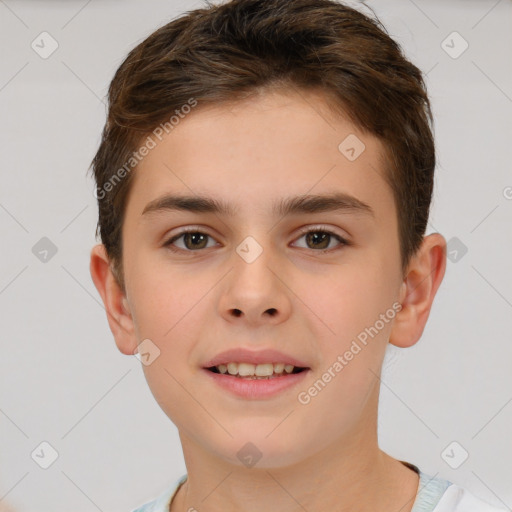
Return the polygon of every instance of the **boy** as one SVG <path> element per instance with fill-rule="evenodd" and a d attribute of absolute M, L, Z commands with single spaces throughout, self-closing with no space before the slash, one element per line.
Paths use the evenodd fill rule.
<path fill-rule="evenodd" d="M 101 240 L 91 253 L 91 275 L 105 306 L 118 349 L 126 355 L 139 354 L 148 384 L 157 402 L 178 428 L 188 473 L 139 511 L 339 511 L 470 512 L 498 510 L 445 479 L 431 477 L 412 464 L 392 458 L 378 447 L 377 422 L 380 374 L 387 343 L 409 348 L 420 339 L 446 268 L 446 241 L 438 232 L 425 237 L 432 192 L 435 156 L 430 106 L 420 71 L 409 62 L 379 23 L 333 0 L 237 0 L 192 11 L 157 30 L 128 54 L 110 85 L 108 118 L 93 166 L 97 187 Z"/>

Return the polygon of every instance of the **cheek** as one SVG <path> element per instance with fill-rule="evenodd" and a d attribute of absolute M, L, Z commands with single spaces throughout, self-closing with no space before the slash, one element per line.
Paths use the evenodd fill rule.
<path fill-rule="evenodd" d="M 197 421 L 201 421 L 200 412 L 195 410 L 193 401 L 185 391 L 191 371 L 197 371 L 191 365 L 191 352 L 195 344 L 200 337 L 201 322 L 198 322 L 198 316 L 205 315 L 203 298 L 207 289 L 197 280 L 175 273 L 166 275 L 155 268 L 154 274 L 143 276 L 134 285 L 136 309 L 136 318 L 134 319 L 140 339 L 150 339 L 158 355 L 152 363 L 143 367 L 146 380 L 156 401 L 174 423 L 180 425 L 196 413 L 198 416 Z"/>
<path fill-rule="evenodd" d="M 296 290 L 302 290 L 296 294 L 310 310 L 308 316 L 317 320 L 322 329 L 323 337 L 333 337 L 341 339 L 347 339 L 358 334 L 358 332 L 377 320 L 380 313 L 384 313 L 392 304 L 394 295 L 391 281 L 386 278 L 386 273 L 380 265 L 362 261 L 356 265 L 332 266 L 329 272 L 320 277 L 316 276 L 301 280 L 297 280 Z"/>
<path fill-rule="evenodd" d="M 180 332 L 188 324 L 187 320 L 194 315 L 194 310 L 204 296 L 208 287 L 198 277 L 167 268 L 163 266 L 152 265 L 150 270 L 144 271 L 138 269 L 129 277 L 131 297 L 134 315 L 134 322 L 140 335 L 146 337 L 160 339 L 172 339 L 176 332 Z"/>
<path fill-rule="evenodd" d="M 339 267 L 331 272 L 328 279 L 322 280 L 322 286 L 310 287 L 306 295 L 306 303 L 316 314 L 307 314 L 311 321 L 310 329 L 321 354 L 319 375 L 329 371 L 337 376 L 326 375 L 322 381 L 329 382 L 317 403 L 338 403 L 343 405 L 345 411 L 351 411 L 358 406 L 372 387 L 382 364 L 395 312 L 392 306 L 394 301 L 392 285 L 379 265 L 361 261 L 360 265 Z M 333 415 L 345 417 L 342 409 L 329 412 Z"/>

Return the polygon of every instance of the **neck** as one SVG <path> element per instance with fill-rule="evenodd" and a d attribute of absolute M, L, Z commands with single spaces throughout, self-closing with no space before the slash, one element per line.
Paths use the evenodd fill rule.
<path fill-rule="evenodd" d="M 257 464 L 250 468 L 231 464 L 213 454 L 206 452 L 191 439 L 180 431 L 180 435 L 187 468 L 187 480 L 180 488 L 171 505 L 171 512 L 182 512 L 193 510 L 204 512 L 255 512 L 263 510 L 279 510 L 285 512 L 323 512 L 328 509 L 340 512 L 373 512 L 377 510 L 399 510 L 403 512 L 410 512 L 418 490 L 419 478 L 415 472 L 379 449 L 377 439 L 376 416 L 357 424 L 351 432 L 309 457 L 287 466 L 259 468 Z"/>

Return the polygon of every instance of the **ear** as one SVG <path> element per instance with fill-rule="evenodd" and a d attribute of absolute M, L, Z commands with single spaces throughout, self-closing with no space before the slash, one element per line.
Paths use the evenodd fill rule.
<path fill-rule="evenodd" d="M 446 239 L 438 233 L 433 233 L 423 238 L 422 244 L 408 266 L 407 273 L 400 290 L 400 301 L 402 308 L 396 316 L 390 336 L 389 342 L 396 346 L 405 348 L 414 345 L 421 337 L 429 315 L 435 295 L 443 279 L 446 267 Z"/>
<path fill-rule="evenodd" d="M 111 270 L 111 265 L 104 244 L 98 244 L 91 249 L 90 266 L 90 271 L 92 279 L 103 301 L 107 315 L 108 322 L 118 348 L 123 354 L 129 355 L 133 355 L 137 347 L 137 339 L 135 332 L 132 316 L 129 307 L 128 301 Z"/>

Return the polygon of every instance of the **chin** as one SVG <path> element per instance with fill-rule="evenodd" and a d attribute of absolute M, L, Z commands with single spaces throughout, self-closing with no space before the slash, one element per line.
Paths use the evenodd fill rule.
<path fill-rule="evenodd" d="M 307 455 L 303 441 L 304 437 L 293 435 L 285 429 L 279 430 L 274 423 L 272 428 L 255 434 L 254 423 L 252 429 L 238 430 L 234 438 L 223 438 L 228 442 L 215 444 L 214 452 L 227 463 L 233 465 L 250 469 L 276 469 L 294 465 L 303 460 Z M 272 432 L 267 438 L 268 432 Z"/>

